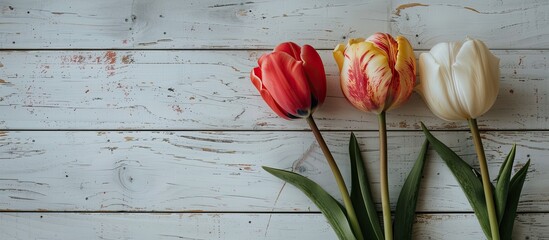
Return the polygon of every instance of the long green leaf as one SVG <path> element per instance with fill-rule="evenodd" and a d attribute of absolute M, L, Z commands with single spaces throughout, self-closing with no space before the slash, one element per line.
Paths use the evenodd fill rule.
<path fill-rule="evenodd" d="M 354 133 L 351 133 L 349 146 L 349 150 L 351 165 L 352 182 L 351 193 L 351 199 L 358 218 L 361 229 L 364 235 L 365 239 L 380 240 L 384 239 L 383 231 L 379 222 L 379 218 L 373 201 L 369 183 L 360 149 Z"/>
<path fill-rule="evenodd" d="M 422 128 L 425 135 L 435 150 L 446 164 L 460 185 L 474 211 L 483 230 L 488 239 L 491 239 L 491 233 L 486 204 L 484 194 L 482 182 L 477 176 L 477 172 L 471 166 L 461 159 L 458 155 L 432 135 L 425 126 L 421 123 Z"/>
<path fill-rule="evenodd" d="M 429 144 L 428 140 L 425 140 L 419 155 L 402 188 L 397 203 L 394 222 L 394 239 L 399 240 L 407 240 L 412 239 L 412 227 L 414 220 L 415 213 L 420 183 L 426 157 L 426 155 Z"/>
<path fill-rule="evenodd" d="M 339 202 L 336 200 L 319 185 L 311 180 L 305 177 L 293 172 L 263 166 L 263 169 L 275 176 L 293 185 L 299 189 L 304 193 L 315 203 L 325 216 L 339 238 L 343 240 L 354 240 L 356 239 L 351 228 L 346 215 Z"/>
<path fill-rule="evenodd" d="M 506 207 L 506 203 L 508 196 L 509 183 L 511 178 L 511 172 L 515 156 L 516 148 L 514 144 L 511 150 L 505 160 L 500 169 L 497 179 L 494 198 L 497 212 L 498 222 L 501 223 Z"/>
<path fill-rule="evenodd" d="M 506 210 L 503 216 L 502 220 L 500 224 L 500 235 L 502 240 L 511 240 L 513 227 L 516 216 L 516 211 L 518 206 L 519 200 L 521 193 L 526 177 L 528 169 L 530 165 L 530 161 L 528 161 L 513 177 L 510 182 L 509 187 L 508 197 L 507 199 Z"/>

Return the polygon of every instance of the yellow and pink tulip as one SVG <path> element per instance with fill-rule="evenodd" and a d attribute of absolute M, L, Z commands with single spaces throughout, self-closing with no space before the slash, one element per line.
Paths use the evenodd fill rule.
<path fill-rule="evenodd" d="M 345 96 L 352 105 L 361 110 L 378 114 L 384 111 L 390 110 L 398 107 L 407 101 L 411 94 L 415 85 L 416 79 L 416 65 L 412 47 L 406 38 L 400 36 L 395 39 L 390 35 L 386 33 L 377 33 L 366 39 L 361 38 L 349 40 L 347 45 L 339 44 L 334 50 L 333 55 L 339 67 L 341 88 Z"/>

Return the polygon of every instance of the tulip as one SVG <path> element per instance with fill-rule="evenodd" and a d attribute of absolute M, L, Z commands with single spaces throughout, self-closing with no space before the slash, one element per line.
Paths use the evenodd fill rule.
<path fill-rule="evenodd" d="M 398 36 L 396 40 L 388 33 L 376 33 L 365 40 L 361 38 L 357 39 L 351 39 L 346 46 L 340 44 L 333 50 L 333 56 L 339 67 L 341 88 L 347 100 L 357 108 L 364 111 L 378 114 L 380 155 L 380 181 L 382 208 L 386 239 L 393 239 L 392 225 L 388 186 L 387 143 L 385 112 L 400 106 L 408 100 L 414 88 L 416 77 L 415 59 L 411 45 L 405 37 Z"/>
<path fill-rule="evenodd" d="M 313 47 L 308 45 L 301 47 L 292 42 L 287 42 L 276 46 L 273 52 L 261 56 L 258 61 L 259 67 L 253 68 L 250 74 L 251 81 L 258 90 L 264 100 L 276 114 L 285 119 L 306 119 L 311 128 L 313 133 L 325 156 L 334 176 L 342 197 L 350 224 L 356 237 L 361 240 L 363 237 L 358 220 L 342 175 L 317 126 L 313 119 L 312 114 L 324 101 L 326 97 L 326 78 L 323 64 L 319 55 Z"/>
<path fill-rule="evenodd" d="M 264 100 L 277 115 L 286 119 L 307 118 L 314 112 L 314 110 L 324 102 L 326 95 L 326 78 L 323 64 L 319 55 L 314 48 L 309 45 L 305 45 L 301 47 L 292 42 L 287 42 L 279 45 L 271 53 L 263 55 L 258 61 L 259 67 L 254 68 L 251 72 L 251 81 L 258 90 Z"/>
<path fill-rule="evenodd" d="M 464 42 L 440 43 L 432 48 L 429 53 L 420 54 L 419 64 L 420 82 L 416 89 L 433 113 L 444 120 L 468 120 L 479 162 L 486 204 L 490 226 L 492 240 L 499 240 L 499 222 L 497 218 L 488 169 L 485 154 L 476 119 L 490 109 L 498 95 L 499 85 L 499 59 L 493 55 L 482 41 L 468 38 Z"/>
<path fill-rule="evenodd" d="M 493 55 L 482 41 L 472 39 L 468 39 L 464 42 L 439 43 L 432 48 L 429 53 L 421 53 L 419 60 L 419 72 L 421 79 L 416 89 L 433 113 L 440 118 L 451 121 L 458 120 L 475 119 L 489 110 L 494 103 L 498 94 L 499 86 L 499 59 Z"/>
<path fill-rule="evenodd" d="M 346 46 L 339 44 L 335 49 L 333 55 L 339 67 L 341 80 L 341 87 L 344 94 L 348 101 L 357 108 L 363 111 L 379 114 L 384 111 L 390 110 L 398 107 L 407 101 L 411 94 L 416 81 L 415 60 L 412 47 L 406 38 L 400 36 L 395 40 L 391 35 L 384 33 L 377 33 L 366 39 L 351 39 Z"/>

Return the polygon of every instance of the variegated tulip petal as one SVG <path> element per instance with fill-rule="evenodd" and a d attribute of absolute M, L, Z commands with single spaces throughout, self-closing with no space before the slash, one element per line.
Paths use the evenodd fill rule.
<path fill-rule="evenodd" d="M 262 81 L 261 80 L 261 71 L 259 67 L 253 68 L 250 74 L 250 77 L 253 84 L 257 89 L 264 100 L 275 113 L 279 116 L 285 119 L 290 119 L 290 117 L 274 100 L 271 95 L 263 85 Z"/>
<path fill-rule="evenodd" d="M 393 74 L 393 76 L 389 90 L 389 94 L 386 101 L 389 106 L 385 106 L 387 110 L 391 110 L 400 106 L 408 100 L 414 88 L 416 80 L 416 69 L 415 58 L 412 47 L 406 38 L 399 36 L 397 38 L 398 48 L 396 61 L 394 69 L 397 74 Z"/>
<path fill-rule="evenodd" d="M 383 111 L 388 88 L 392 77 L 391 69 L 388 66 L 388 60 L 385 54 L 381 52 L 370 42 L 358 42 L 347 47 L 345 54 L 345 59 L 341 74 L 341 83 L 343 92 L 348 100 L 356 107 L 364 111 L 379 113 Z"/>
<path fill-rule="evenodd" d="M 456 120 L 460 120 L 464 119 L 460 104 L 453 94 L 453 85 L 451 77 L 448 73 L 448 68 L 442 64 L 439 64 L 431 52 L 427 53 L 422 53 L 419 58 L 419 69 L 420 81 L 415 90 L 421 95 L 425 102 L 434 114 L 438 117 L 449 121 Z M 431 51 L 436 47 L 441 45 L 436 45 Z"/>
<path fill-rule="evenodd" d="M 301 57 L 301 47 L 295 43 L 291 42 L 286 42 L 280 44 L 275 47 L 274 52 L 284 52 L 288 54 L 297 60 L 302 60 Z"/>
<path fill-rule="evenodd" d="M 384 33 L 375 33 L 375 34 L 369 37 L 366 41 L 371 42 L 378 48 L 387 56 L 389 65 L 390 67 L 394 67 L 397 58 L 398 44 L 390 34 Z"/>
<path fill-rule="evenodd" d="M 366 40 L 363 38 L 351 38 L 350 40 L 349 38 L 348 44 L 346 45 L 346 49 L 347 48 L 354 44 L 363 42 Z"/>
<path fill-rule="evenodd" d="M 345 45 L 339 43 L 333 51 L 333 56 L 338 66 L 339 71 L 341 72 L 344 63 L 344 59 Z"/>
<path fill-rule="evenodd" d="M 468 118 L 476 118 L 480 116 L 490 109 L 497 97 L 499 88 L 499 59 L 492 55 L 488 49 L 481 41 L 475 40 L 468 40 L 462 46 L 456 57 L 456 61 L 453 66 L 455 78 L 455 87 L 456 95 L 462 100 L 464 109 L 467 113 Z"/>
<path fill-rule="evenodd" d="M 308 45 L 303 45 L 301 52 L 301 58 L 303 62 L 303 68 L 307 77 L 309 80 L 310 85 L 313 96 L 317 102 L 312 104 L 314 104 L 313 108 L 323 103 L 326 97 L 326 76 L 323 63 L 318 53 L 312 46 Z"/>
<path fill-rule="evenodd" d="M 296 117 L 304 117 L 309 116 L 311 103 L 310 88 L 309 84 L 301 63 L 285 52 L 274 52 L 263 56 L 259 59 L 262 76 L 262 82 L 273 98 L 284 111 Z"/>

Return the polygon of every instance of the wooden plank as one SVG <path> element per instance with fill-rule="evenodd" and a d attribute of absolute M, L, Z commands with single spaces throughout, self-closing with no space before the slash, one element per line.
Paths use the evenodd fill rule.
<path fill-rule="evenodd" d="M 0 53 L 0 113 L 0 129 L 115 129 L 256 130 L 298 130 L 309 129 L 304 121 L 286 121 L 276 116 L 261 99 L 249 79 L 249 72 L 264 51 L 43 51 L 13 51 Z M 547 51 L 494 51 L 501 59 L 501 78 L 500 95 L 493 109 L 479 119 L 481 127 L 487 129 L 546 129 L 549 125 L 549 83 Z M 374 115 L 361 112 L 352 107 L 344 98 L 339 87 L 338 73 L 330 51 L 321 51 L 328 77 L 328 98 L 325 104 L 315 115 L 321 129 L 342 130 L 376 130 L 378 120 Z M 422 100 L 415 93 L 408 104 L 387 114 L 389 129 L 418 130 L 420 120 L 434 129 L 467 129 L 466 122 L 446 122 L 435 117 L 426 107 Z"/>
<path fill-rule="evenodd" d="M 237 213 L 142 213 L 138 214 L 124 213 L 45 213 L 0 213 L 0 238 L 5 239 L 23 240 L 30 239 L 71 239 L 77 236 L 82 239 L 224 239 L 229 240 L 252 239 L 337 239 L 334 232 L 321 214 L 275 214 Z M 483 239 L 484 237 L 474 214 L 419 214 L 414 227 L 414 239 L 446 239 L 450 240 L 471 239 Z M 548 239 L 547 234 L 549 214 L 545 213 L 519 214 L 514 227 L 513 239 Z"/>
<path fill-rule="evenodd" d="M 250 211 L 317 211 L 316 207 L 297 189 L 278 180 L 261 169 L 263 165 L 296 171 L 313 179 L 339 199 L 338 191 L 328 166 L 311 133 L 307 132 L 210 132 L 129 132 L 26 131 L 22 132 L 0 132 L 0 210 L 19 211 Z M 519 207 L 519 211 L 549 211 L 549 194 L 546 190 L 549 183 L 549 139 L 549 132 L 522 132 L 504 131 L 482 133 L 492 178 L 495 178 L 502 161 L 514 142 L 518 147 L 515 172 L 530 158 L 532 162 Z M 468 202 L 446 166 L 434 152 L 430 152 L 424 175 L 417 211 L 430 212 L 459 212 L 471 210 Z M 399 190 L 414 162 L 424 138 L 420 132 L 390 132 L 389 137 L 389 163 L 391 203 L 395 204 Z M 374 196 L 379 196 L 377 136 L 376 132 L 356 132 L 366 162 Z M 435 132 L 438 137 L 470 163 L 476 163 L 476 157 L 470 136 L 467 132 Z M 349 132 L 325 132 L 324 136 L 340 166 L 347 182 L 349 182 L 348 147 Z"/>
<path fill-rule="evenodd" d="M 203 213 L 171 214 L 149 214 L 105 213 L 97 214 L 51 213 L 0 213 L 0 238 L 5 239 L 33 239 L 37 238 L 44 239 L 73 239 L 76 235 L 81 239 L 181 239 L 276 239 L 336 239 L 335 234 L 321 214 L 229 214 L 217 213 L 207 214 Z"/>
<path fill-rule="evenodd" d="M 416 49 L 430 49 L 435 43 L 451 41 L 461 41 L 467 36 L 484 40 L 490 48 L 509 49 L 549 49 L 549 19 L 546 14 L 549 10 L 549 2 L 537 0 L 503 1 L 475 1 L 429 0 L 418 2 L 413 2 L 402 0 L 393 0 L 391 9 L 391 31 L 396 35 L 401 34 L 408 38 Z"/>
<path fill-rule="evenodd" d="M 190 48 L 195 49 L 270 49 L 279 43 L 290 40 L 310 44 L 319 48 L 333 49 L 337 43 L 351 37 L 357 37 L 379 31 L 389 32 L 387 13 L 389 2 L 383 0 L 365 1 L 354 0 L 334 1 L 278 1 L 274 0 L 257 2 L 247 1 L 191 0 L 184 1 L 172 0 L 155 1 L 145 0 L 128 0 L 118 1 L 100 0 L 91 2 L 81 1 L 44 1 L 40 0 L 22 1 L 11 0 L 0 3 L 0 21 L 2 25 L 0 32 L 0 48 L 8 49 L 35 48 L 49 49 L 53 48 L 74 49 L 90 48 L 97 49 L 129 48 L 158 49 Z"/>
<path fill-rule="evenodd" d="M 476 217 L 472 214 L 421 214 L 416 218 L 416 222 L 414 226 L 414 239 L 485 239 Z M 512 239 L 549 239 L 548 234 L 549 225 L 548 227 L 549 214 L 545 213 L 533 213 L 529 214 L 519 214 L 514 225 Z"/>
<path fill-rule="evenodd" d="M 250 2 L 240 1 L 233 2 L 205 1 L 154 1 L 139 0 L 110 1 L 104 0 L 91 2 L 77 1 L 62 2 L 33 0 L 29 1 L 2 1 L 0 19 L 2 26 L 0 48 L 99 48 L 103 49 L 122 48 L 138 48 L 157 49 L 180 48 L 206 49 L 219 48 L 227 49 L 236 48 L 254 49 L 261 48 L 271 48 L 278 43 L 289 40 L 311 44 L 319 48 L 331 49 L 339 42 L 351 37 L 363 37 L 379 31 L 391 32 L 396 35 L 401 34 L 409 38 L 416 48 L 427 49 L 438 42 L 462 40 L 466 35 L 483 39 L 493 48 L 523 49 L 549 47 L 549 24 L 545 14 L 549 11 L 549 5 L 546 1 L 534 0 L 481 2 L 477 1 L 438 1 L 428 0 L 417 3 L 401 0 L 394 0 L 390 7 L 387 1 L 378 0 L 365 2 L 355 0 L 318 2 L 314 1 L 285 2 L 275 1 Z"/>

